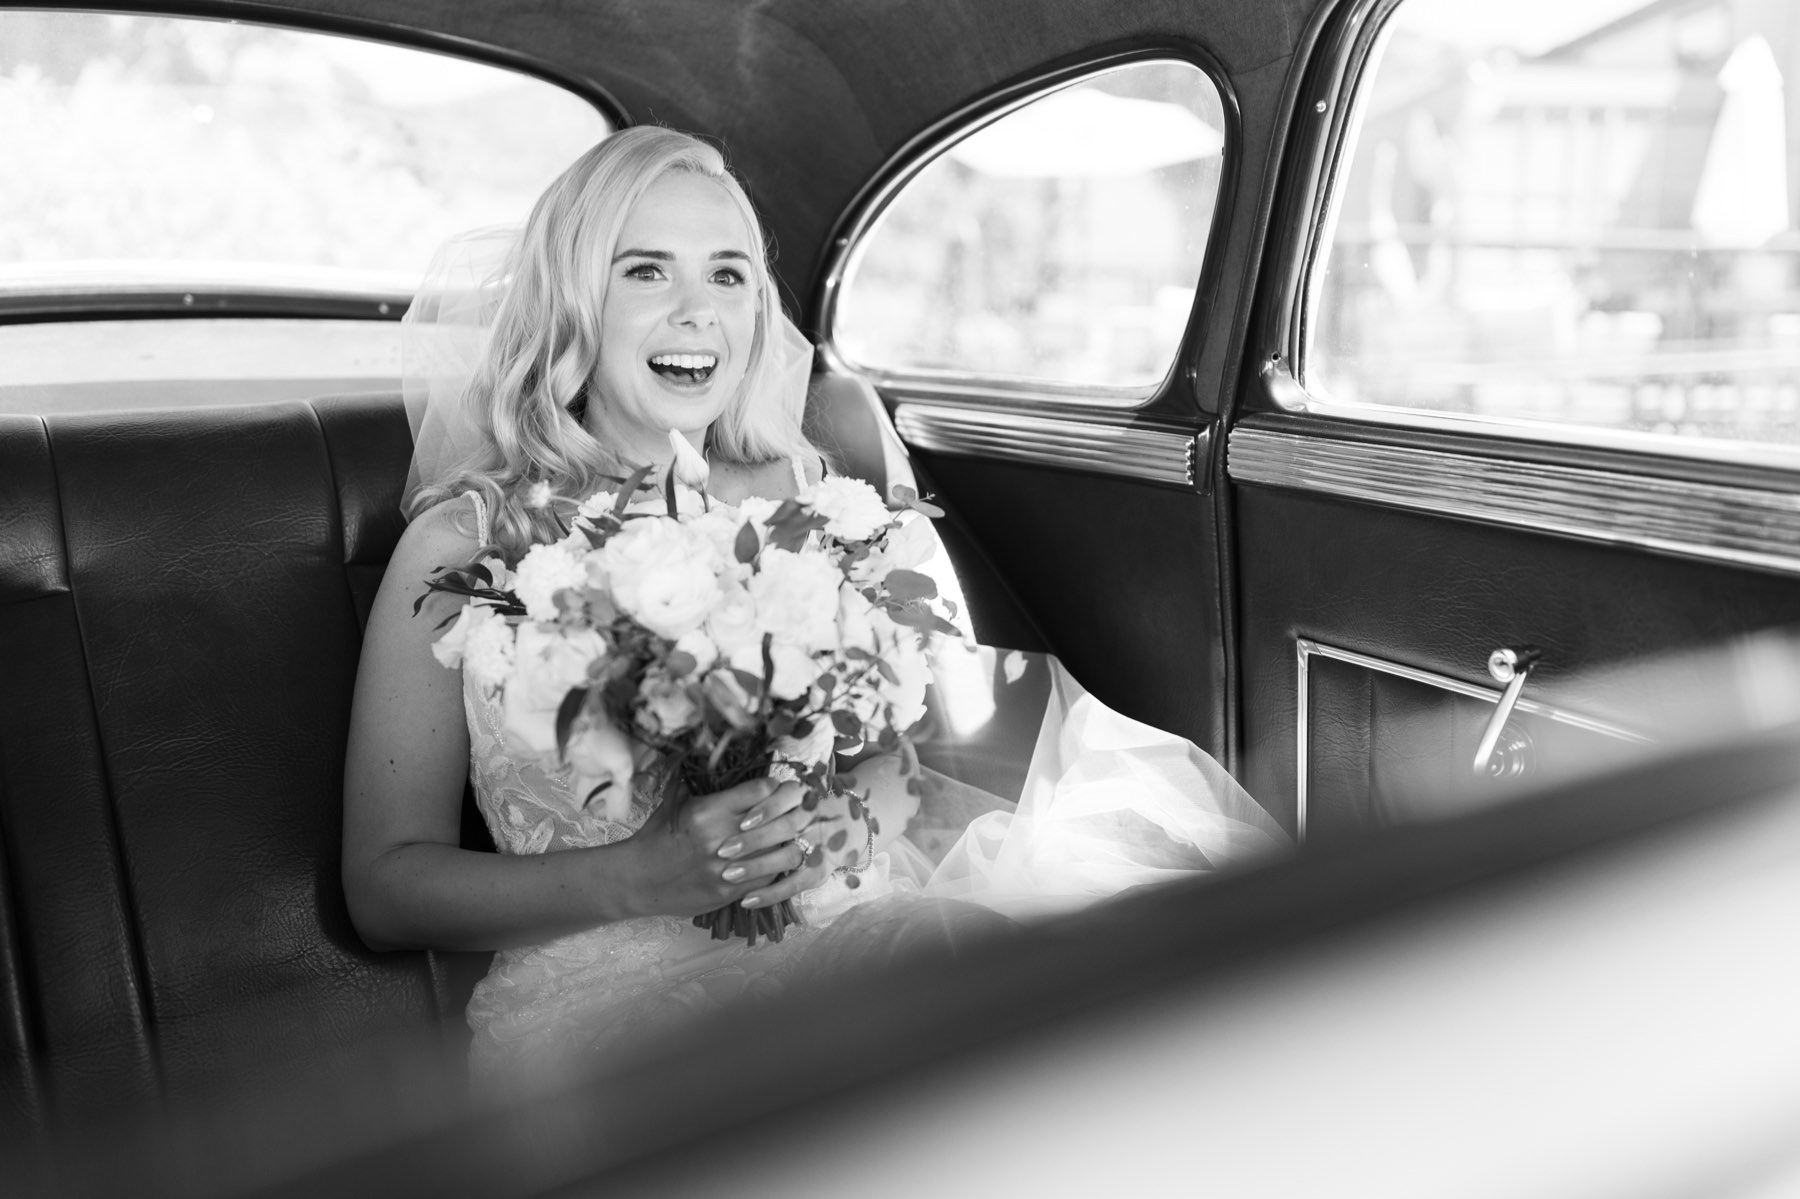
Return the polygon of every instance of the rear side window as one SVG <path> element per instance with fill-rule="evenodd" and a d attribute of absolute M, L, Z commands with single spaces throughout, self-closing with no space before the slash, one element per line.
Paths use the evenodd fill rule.
<path fill-rule="evenodd" d="M 1222 160 L 1224 124 L 1218 91 L 1204 72 L 1186 62 L 1150 61 L 1119 67 L 1039 96 L 944 148 L 904 184 L 852 248 L 830 318 L 833 343 L 848 363 L 878 376 L 976 378 L 1008 384 L 1074 389 L 1083 401 L 1133 402 L 1147 397 L 1168 373 L 1186 327 L 1206 253 Z"/>
<path fill-rule="evenodd" d="M 0 280 L 103 285 L 107 280 L 204 270 L 249 281 L 291 278 L 411 287 L 441 239 L 475 225 L 521 219 L 538 193 L 570 159 L 605 134 L 607 125 L 590 103 L 540 79 L 488 65 L 369 41 L 231 22 L 110 14 L 0 11 L 0 142 L 7 154 L 7 183 L 0 196 Z"/>
<path fill-rule="evenodd" d="M 227 401 L 392 387 L 400 364 L 394 327 L 350 324 L 332 317 L 399 317 L 437 245 L 455 232 L 520 219 L 555 173 L 608 132 L 608 123 L 588 100 L 529 74 L 406 47 L 230 21 L 96 13 L 0 10 L 0 145 L 6 158 L 0 224 L 0 412 Z M 170 312 L 328 319 L 237 321 L 161 334 L 85 318 Z"/>
<path fill-rule="evenodd" d="M 1800 247 L 1794 193 L 1800 136 L 1793 96 L 1800 83 L 1800 47 L 1789 6 L 1649 0 L 1569 0 L 1553 5 L 1470 5 L 1464 0 L 1405 0 L 1390 18 L 1360 83 L 1348 165 L 1333 183 L 1328 242 L 1314 260 L 1301 369 L 1306 391 L 1345 410 L 1475 417 L 1497 428 L 1536 426 L 1535 437 L 1578 437 L 1577 430 L 1605 430 L 1625 444 L 1650 449 L 1720 441 L 1800 448 Z"/>

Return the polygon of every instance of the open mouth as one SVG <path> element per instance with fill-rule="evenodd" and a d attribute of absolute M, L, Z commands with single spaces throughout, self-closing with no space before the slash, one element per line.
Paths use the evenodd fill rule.
<path fill-rule="evenodd" d="M 697 385 L 707 381 L 718 365 L 718 356 L 710 353 L 665 353 L 653 355 L 648 362 L 650 369 L 661 377 L 682 385 Z"/>

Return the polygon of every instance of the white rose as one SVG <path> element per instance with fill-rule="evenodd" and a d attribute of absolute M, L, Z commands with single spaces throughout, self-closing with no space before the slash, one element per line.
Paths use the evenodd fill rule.
<path fill-rule="evenodd" d="M 791 644 L 778 641 L 770 646 L 770 659 L 774 669 L 769 691 L 776 697 L 783 700 L 799 698 L 808 692 L 819 673 L 819 665 L 807 651 Z M 730 665 L 760 679 L 764 670 L 761 645 L 746 645 L 730 655 Z"/>
<path fill-rule="evenodd" d="M 747 645 L 760 646 L 761 630 L 758 624 L 756 603 L 749 591 L 742 587 L 728 587 L 705 620 L 705 631 L 720 653 L 729 654 Z"/>
<path fill-rule="evenodd" d="M 719 650 L 711 638 L 703 630 L 694 630 L 677 639 L 674 648 L 691 656 L 695 662 L 694 675 L 702 674 L 711 668 L 718 658 Z"/>
<path fill-rule="evenodd" d="M 699 627 L 720 598 L 718 571 L 722 561 L 709 539 L 669 518 L 633 520 L 600 551 L 612 595 L 620 608 L 657 634 L 674 639 Z"/>
<path fill-rule="evenodd" d="M 589 666 L 607 655 L 606 641 L 594 629 L 566 630 L 527 622 L 519 626 L 515 639 L 515 666 L 507 685 L 509 695 L 516 693 L 520 702 L 536 708 L 549 708 L 553 714 L 569 690 L 589 681 Z"/>
<path fill-rule="evenodd" d="M 894 518 L 874 488 L 862 480 L 840 475 L 831 475 L 823 478 L 798 497 L 827 519 L 825 530 L 828 535 L 851 541 L 866 540 Z"/>
<path fill-rule="evenodd" d="M 526 608 L 528 617 L 534 621 L 554 621 L 559 613 L 553 597 L 558 591 L 568 588 L 581 589 L 587 585 L 587 570 L 582 557 L 567 542 L 551 545 L 535 545 L 526 553 L 513 573 L 512 589 Z"/>
<path fill-rule="evenodd" d="M 799 554 L 771 548 L 765 550 L 757 573 L 749 581 L 748 588 L 756 604 L 760 630 L 773 634 L 776 640 L 811 650 L 834 648 L 837 637 L 838 593 L 843 576 L 823 554 Z"/>

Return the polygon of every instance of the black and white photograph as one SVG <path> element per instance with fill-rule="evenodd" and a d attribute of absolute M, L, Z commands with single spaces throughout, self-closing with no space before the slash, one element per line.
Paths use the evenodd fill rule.
<path fill-rule="evenodd" d="M 1800 1199 L 1800 2 L 1769 0 L 180 0 L 86 6 L 0 3 L 0 1194 L 21 1199 L 825 1199 L 1361 1199 Z"/>

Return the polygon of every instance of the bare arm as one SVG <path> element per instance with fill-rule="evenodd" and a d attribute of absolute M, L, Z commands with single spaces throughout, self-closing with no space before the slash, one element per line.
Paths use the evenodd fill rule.
<path fill-rule="evenodd" d="M 756 782 L 685 804 L 679 818 L 663 813 L 636 836 L 615 845 L 534 855 L 493 854 L 459 849 L 460 809 L 469 756 L 460 672 L 440 666 L 429 651 L 442 619 L 456 610 L 456 598 L 432 593 L 416 619 L 411 610 L 433 568 L 466 562 L 477 547 L 455 518 L 464 501 L 448 501 L 411 523 L 394 554 L 373 607 L 359 665 L 346 765 L 342 875 L 351 915 L 360 934 L 371 947 L 496 948 L 541 941 L 604 923 L 646 914 L 693 915 L 754 894 L 772 904 L 822 880 L 823 865 L 771 881 L 798 864 L 790 840 L 809 818 L 799 807 L 799 789 Z M 749 832 L 739 829 L 753 807 L 764 816 Z M 722 858 L 720 847 L 735 840 L 737 852 Z M 722 875 L 736 865 L 745 869 L 730 881 Z"/>

